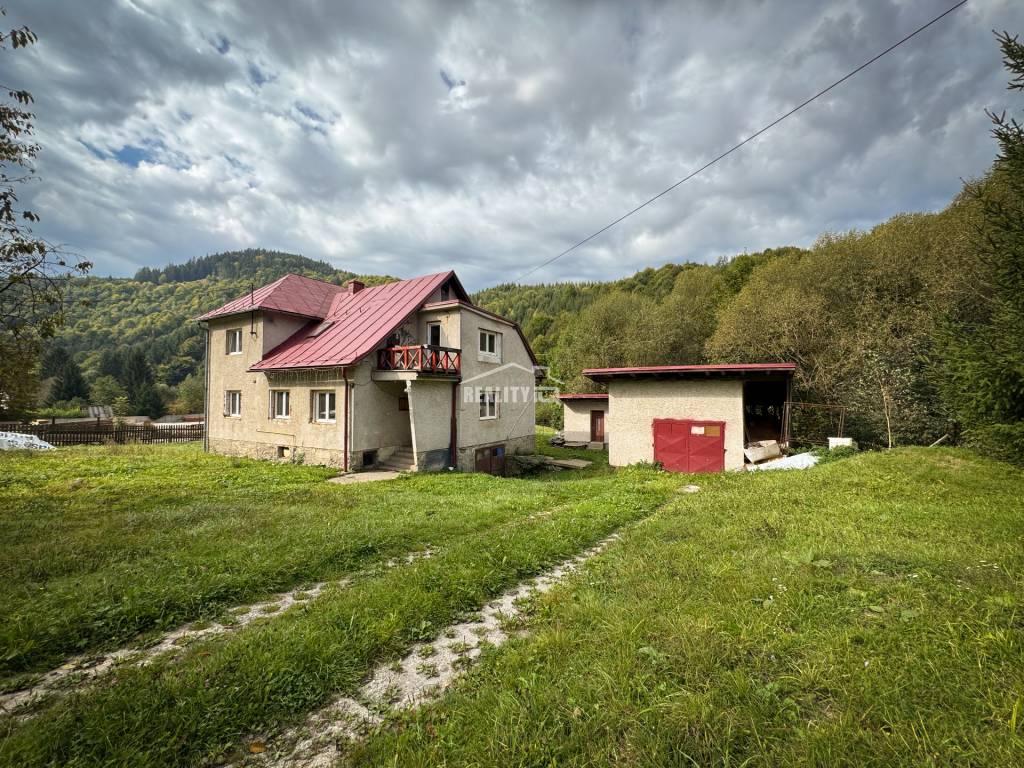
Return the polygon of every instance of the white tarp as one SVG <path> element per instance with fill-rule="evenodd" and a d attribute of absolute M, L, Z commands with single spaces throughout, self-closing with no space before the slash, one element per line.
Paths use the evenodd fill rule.
<path fill-rule="evenodd" d="M 0 432 L 0 450 L 53 450 L 55 447 L 35 436 L 10 432 Z"/>
<path fill-rule="evenodd" d="M 748 470 L 777 470 L 804 469 L 809 468 L 818 463 L 820 458 L 810 453 L 801 453 L 779 459 L 769 461 L 754 465 L 748 465 Z"/>

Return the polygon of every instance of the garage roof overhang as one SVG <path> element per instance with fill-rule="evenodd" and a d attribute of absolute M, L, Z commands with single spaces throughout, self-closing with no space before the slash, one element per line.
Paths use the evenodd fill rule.
<path fill-rule="evenodd" d="M 586 369 L 582 373 L 593 381 L 606 383 L 615 380 L 634 380 L 647 379 L 674 380 L 685 379 L 689 380 L 722 379 L 726 378 L 752 380 L 785 379 L 791 377 L 796 369 L 796 363 L 759 363 L 749 364 L 681 365 Z"/>

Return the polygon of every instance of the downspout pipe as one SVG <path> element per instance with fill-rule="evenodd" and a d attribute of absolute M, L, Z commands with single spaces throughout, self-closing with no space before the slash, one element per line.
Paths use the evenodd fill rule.
<path fill-rule="evenodd" d="M 210 339 L 210 329 L 208 324 L 204 323 L 205 333 L 204 374 L 205 383 L 204 394 L 204 424 L 203 451 L 209 453 L 210 405 L 210 365 L 209 361 Z"/>
<path fill-rule="evenodd" d="M 347 368 L 343 368 L 344 394 L 344 413 L 343 420 L 344 424 L 343 431 L 343 471 L 349 472 L 349 385 L 347 373 Z"/>
<path fill-rule="evenodd" d="M 457 465 L 457 404 L 459 383 L 455 381 L 452 386 L 451 397 L 450 426 L 450 456 L 449 469 L 454 470 Z"/>

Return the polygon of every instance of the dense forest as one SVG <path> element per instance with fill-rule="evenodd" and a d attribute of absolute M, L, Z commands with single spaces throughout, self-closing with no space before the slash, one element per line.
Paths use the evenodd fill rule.
<path fill-rule="evenodd" d="M 476 294 L 476 303 L 518 322 L 553 378 L 569 389 L 595 389 L 580 373 L 586 367 L 711 362 L 797 362 L 796 395 L 801 400 L 847 407 L 847 432 L 872 447 L 962 439 L 996 455 L 1024 459 L 1024 128 L 1011 118 L 993 114 L 993 133 L 1000 151 L 986 176 L 966 183 L 955 199 L 941 212 L 900 214 L 868 231 L 823 234 L 810 248 L 784 247 L 719 259 L 715 264 L 672 263 L 612 282 L 499 285 Z M 42 362 L 43 399 L 56 407 L 92 399 L 121 397 L 123 407 L 142 408 L 142 391 L 147 411 L 199 409 L 203 344 L 195 317 L 207 309 L 292 271 L 340 283 L 352 275 L 298 255 L 252 250 L 203 257 L 159 270 L 143 269 L 132 280 L 91 278 L 74 280 L 68 319 Z M 1005 35 L 999 39 L 1013 78 L 1010 89 L 1024 90 L 1024 47 Z M 371 284 L 394 278 L 364 277 Z"/>

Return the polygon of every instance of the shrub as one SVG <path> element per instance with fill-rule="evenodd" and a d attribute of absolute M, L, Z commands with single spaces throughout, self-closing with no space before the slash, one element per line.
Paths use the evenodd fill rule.
<path fill-rule="evenodd" d="M 1011 463 L 1020 466 L 1024 466 L 1024 421 L 1007 424 L 993 424 L 975 427 L 966 432 L 964 438 L 964 444 L 982 455 Z"/>
<path fill-rule="evenodd" d="M 557 402 L 543 402 L 536 405 L 536 425 L 547 426 L 560 431 L 563 427 L 563 408 L 561 403 Z"/>

